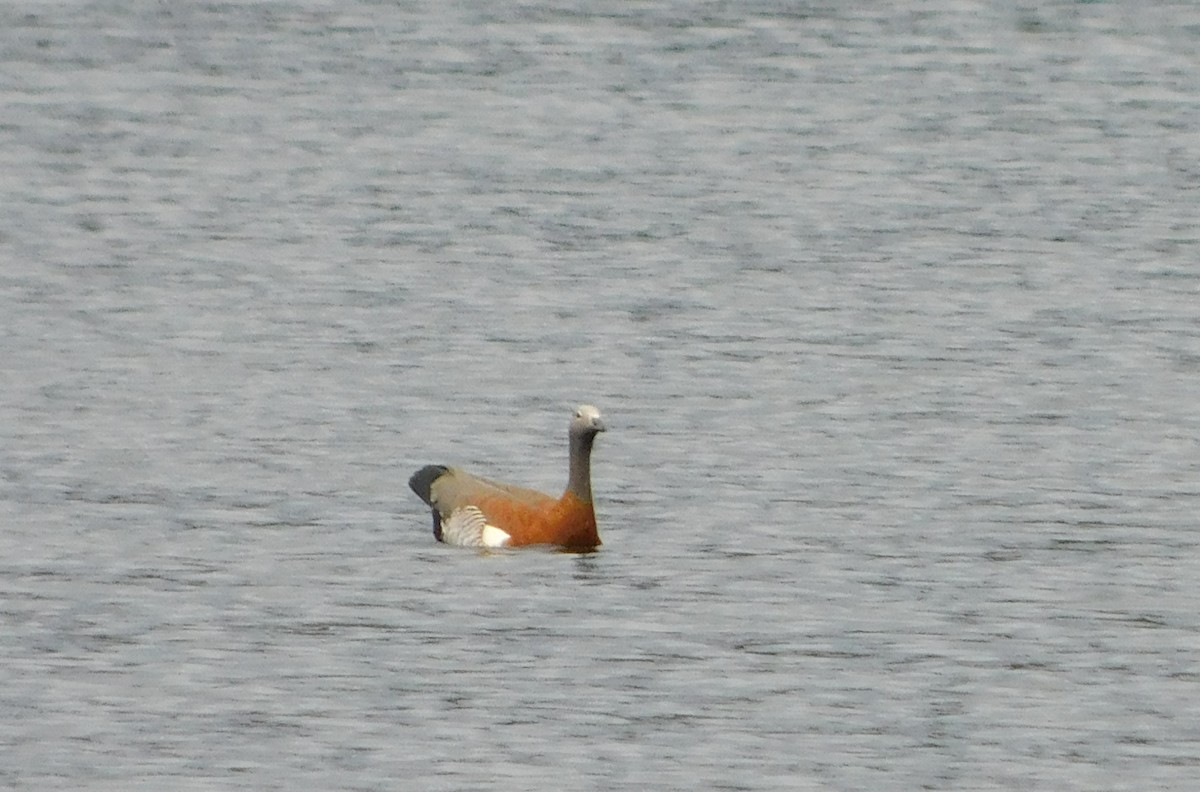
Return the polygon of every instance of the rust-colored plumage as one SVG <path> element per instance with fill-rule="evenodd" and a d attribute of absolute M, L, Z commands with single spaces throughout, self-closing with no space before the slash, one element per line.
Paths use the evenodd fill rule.
<path fill-rule="evenodd" d="M 477 477 L 455 468 L 431 465 L 421 469 L 410 478 L 410 486 L 432 510 L 435 538 L 446 543 L 480 547 L 513 547 L 529 545 L 553 545 L 574 550 L 593 549 L 601 544 L 595 520 L 590 481 L 590 456 L 595 435 L 605 429 L 599 410 L 586 405 L 577 410 L 570 424 L 569 478 L 565 493 L 557 499 L 536 491 L 504 484 Z"/>

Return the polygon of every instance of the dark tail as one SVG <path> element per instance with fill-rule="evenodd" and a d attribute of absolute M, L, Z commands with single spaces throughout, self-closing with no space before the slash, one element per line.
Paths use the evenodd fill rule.
<path fill-rule="evenodd" d="M 446 466 L 434 465 L 427 465 L 415 473 L 409 480 L 409 486 L 423 501 L 431 506 L 433 522 L 433 532 L 436 540 L 442 541 L 441 521 L 439 512 L 431 502 L 431 488 L 433 483 L 447 471 Z"/>
<path fill-rule="evenodd" d="M 447 471 L 447 467 L 438 465 L 427 465 L 412 475 L 409 481 L 410 488 L 426 503 L 431 505 L 431 485 Z"/>

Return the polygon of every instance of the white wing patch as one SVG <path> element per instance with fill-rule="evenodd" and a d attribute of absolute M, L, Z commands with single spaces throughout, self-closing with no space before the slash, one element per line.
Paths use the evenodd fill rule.
<path fill-rule="evenodd" d="M 476 506 L 465 506 L 457 509 L 444 519 L 441 527 L 443 541 L 450 544 L 472 547 L 486 547 L 493 548 L 506 546 L 511 537 L 508 533 L 486 522 L 484 515 Z"/>
<path fill-rule="evenodd" d="M 490 548 L 497 548 L 506 546 L 511 538 L 509 534 L 502 530 L 490 524 L 485 524 L 482 534 L 483 545 Z"/>

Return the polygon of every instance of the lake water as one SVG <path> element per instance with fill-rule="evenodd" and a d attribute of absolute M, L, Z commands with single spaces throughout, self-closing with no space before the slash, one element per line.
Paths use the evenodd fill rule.
<path fill-rule="evenodd" d="M 998 790 L 1193 789 L 1200 774 L 1200 4 L 1120 1 L 1027 4 L 954 2 L 176 3 L 7 3 L 0 21 L 0 788 L 86 790 Z M 598 554 L 480 553 L 437 545 L 407 476 L 434 461 L 553 491 L 565 484 L 566 420 L 578 402 L 600 405 L 611 430 L 598 440 L 592 473 L 604 546 Z"/>

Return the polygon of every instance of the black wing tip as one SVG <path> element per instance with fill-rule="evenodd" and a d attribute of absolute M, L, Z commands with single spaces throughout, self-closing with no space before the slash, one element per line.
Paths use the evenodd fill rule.
<path fill-rule="evenodd" d="M 432 507 L 431 498 L 431 487 L 436 480 L 446 473 L 448 467 L 440 465 L 426 465 L 409 478 L 409 486 L 424 502 Z M 436 539 L 442 542 L 441 517 L 436 508 L 432 508 L 433 532 Z"/>
<path fill-rule="evenodd" d="M 427 465 L 412 475 L 409 480 L 409 486 L 424 502 L 431 505 L 431 490 L 432 484 L 446 472 L 448 467 L 439 465 Z"/>

